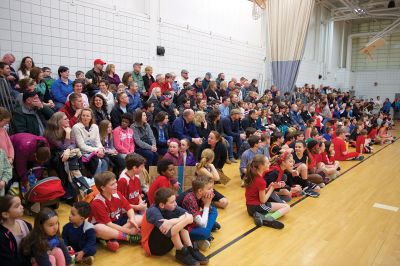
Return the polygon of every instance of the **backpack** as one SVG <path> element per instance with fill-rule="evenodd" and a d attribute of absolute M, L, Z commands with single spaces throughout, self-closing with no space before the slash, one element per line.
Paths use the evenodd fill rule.
<path fill-rule="evenodd" d="M 60 198 L 61 197 L 65 194 L 65 192 L 62 186 L 61 181 L 58 177 L 47 177 L 36 182 L 28 191 L 25 195 L 25 199 L 29 202 L 38 202 L 40 203 L 49 201 Z"/>

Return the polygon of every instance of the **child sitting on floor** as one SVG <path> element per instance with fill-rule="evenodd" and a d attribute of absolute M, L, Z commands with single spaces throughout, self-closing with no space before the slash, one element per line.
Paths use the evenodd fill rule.
<path fill-rule="evenodd" d="M 154 195 L 157 190 L 162 187 L 169 188 L 174 187 L 175 189 L 179 189 L 179 184 L 176 179 L 175 176 L 176 172 L 175 171 L 175 167 L 172 161 L 163 159 L 157 163 L 157 171 L 159 175 L 155 179 L 151 184 L 147 195 L 148 196 L 148 200 L 150 205 L 154 204 Z"/>
<path fill-rule="evenodd" d="M 142 173 L 145 166 L 145 158 L 140 155 L 135 153 L 130 153 L 125 158 L 126 169 L 123 170 L 118 181 L 117 189 L 128 201 L 135 212 L 135 217 L 136 223 L 140 226 L 142 222 L 142 216 L 144 212 L 147 208 L 147 204 L 143 199 L 139 174 Z"/>
<path fill-rule="evenodd" d="M 69 217 L 70 222 L 63 226 L 62 237 L 69 250 L 74 252 L 75 258 L 75 262 L 81 262 L 88 265 L 92 265 L 94 260 L 94 256 L 96 252 L 96 234 L 93 225 L 86 220 L 89 216 L 91 212 L 91 208 L 88 202 L 75 202 L 71 210 Z"/>
<path fill-rule="evenodd" d="M 332 140 L 333 146 L 334 144 L 335 156 L 335 160 L 342 161 L 344 161 L 350 159 L 360 160 L 360 161 L 364 159 L 363 155 L 362 157 L 358 152 L 348 152 L 345 141 L 345 133 L 343 129 L 339 128 L 337 131 L 337 136 L 336 138 Z"/>
<path fill-rule="evenodd" d="M 245 180 L 246 192 L 245 192 L 247 211 L 254 219 L 256 225 L 259 226 L 263 225 L 277 229 L 283 229 L 284 224 L 276 220 L 285 214 L 290 210 L 290 206 L 286 203 L 268 202 L 269 199 L 274 190 L 282 187 L 283 183 L 277 182 L 271 182 L 267 188 L 266 182 L 262 176 L 264 172 L 268 170 L 270 164 L 268 158 L 258 153 L 251 161 L 248 165 L 247 168 Z"/>
<path fill-rule="evenodd" d="M 211 233 L 217 218 L 218 214 L 216 207 L 211 206 L 211 203 L 214 196 L 213 187 L 213 181 L 211 177 L 200 176 L 192 181 L 192 191 L 181 194 L 178 200 L 179 205 L 193 215 L 194 222 L 189 227 L 190 238 L 194 241 L 196 241 L 199 248 L 204 251 L 210 247 Z"/>
<path fill-rule="evenodd" d="M 176 204 L 176 199 L 175 194 L 170 188 L 159 188 L 155 193 L 154 197 L 155 203 L 147 210 L 143 219 L 142 228 L 142 246 L 148 256 L 152 255 L 161 256 L 167 254 L 174 246 L 176 249 L 175 259 L 186 265 L 190 265 L 207 264 L 209 260 L 196 248 L 194 248 L 190 239 L 189 233 L 186 228 L 193 223 L 193 216 Z"/>
<path fill-rule="evenodd" d="M 114 172 L 106 171 L 95 175 L 95 183 L 96 187 L 100 193 L 94 198 L 91 204 L 91 213 L 89 220 L 94 226 L 97 237 L 101 239 L 102 244 L 111 251 L 116 251 L 119 247 L 117 240 L 122 240 L 135 243 L 139 242 L 141 238 L 139 234 L 139 227 L 136 222 L 134 210 L 130 205 L 128 201 L 121 193 L 117 191 L 117 182 Z"/>
<path fill-rule="evenodd" d="M 21 241 L 21 249 L 24 256 L 32 258 L 32 266 L 36 266 L 49 265 L 56 266 L 71 265 L 72 260 L 69 254 L 66 246 L 60 237 L 59 228 L 59 219 L 57 213 L 53 210 L 49 208 L 44 208 L 36 215 L 33 230 Z"/>

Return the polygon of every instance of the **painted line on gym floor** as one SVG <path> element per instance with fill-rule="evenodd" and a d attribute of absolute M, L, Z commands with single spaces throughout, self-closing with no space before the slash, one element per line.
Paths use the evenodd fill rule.
<path fill-rule="evenodd" d="M 376 203 L 374 203 L 373 207 L 382 209 L 394 212 L 397 212 L 399 209 L 400 208 L 384 204 Z"/>
<path fill-rule="evenodd" d="M 241 235 L 232 240 L 220 248 L 216 250 L 207 256 L 210 259 L 223 251 L 234 244 L 250 234 L 260 228 L 256 226 Z M 381 151 L 385 149 L 397 141 L 400 138 L 396 138 L 394 142 L 389 144 L 385 146 L 381 149 L 373 153 L 368 157 L 347 169 L 336 178 L 328 183 L 326 186 L 338 179 L 345 174 L 359 165 L 377 154 Z M 291 208 L 301 202 L 305 199 L 309 197 L 308 195 L 302 197 L 290 205 Z"/>

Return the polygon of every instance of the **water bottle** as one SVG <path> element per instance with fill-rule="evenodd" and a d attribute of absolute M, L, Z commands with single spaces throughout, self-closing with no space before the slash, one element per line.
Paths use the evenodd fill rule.
<path fill-rule="evenodd" d="M 29 175 L 28 176 L 28 180 L 30 188 L 31 188 L 35 185 L 37 180 L 35 175 L 34 175 L 33 171 L 30 171 Z"/>

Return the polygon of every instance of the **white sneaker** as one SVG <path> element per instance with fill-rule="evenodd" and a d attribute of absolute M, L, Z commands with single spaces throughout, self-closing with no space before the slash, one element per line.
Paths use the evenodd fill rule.
<path fill-rule="evenodd" d="M 210 242 L 207 240 L 198 240 L 197 243 L 198 248 L 202 251 L 205 251 L 209 249 L 210 247 Z"/>

